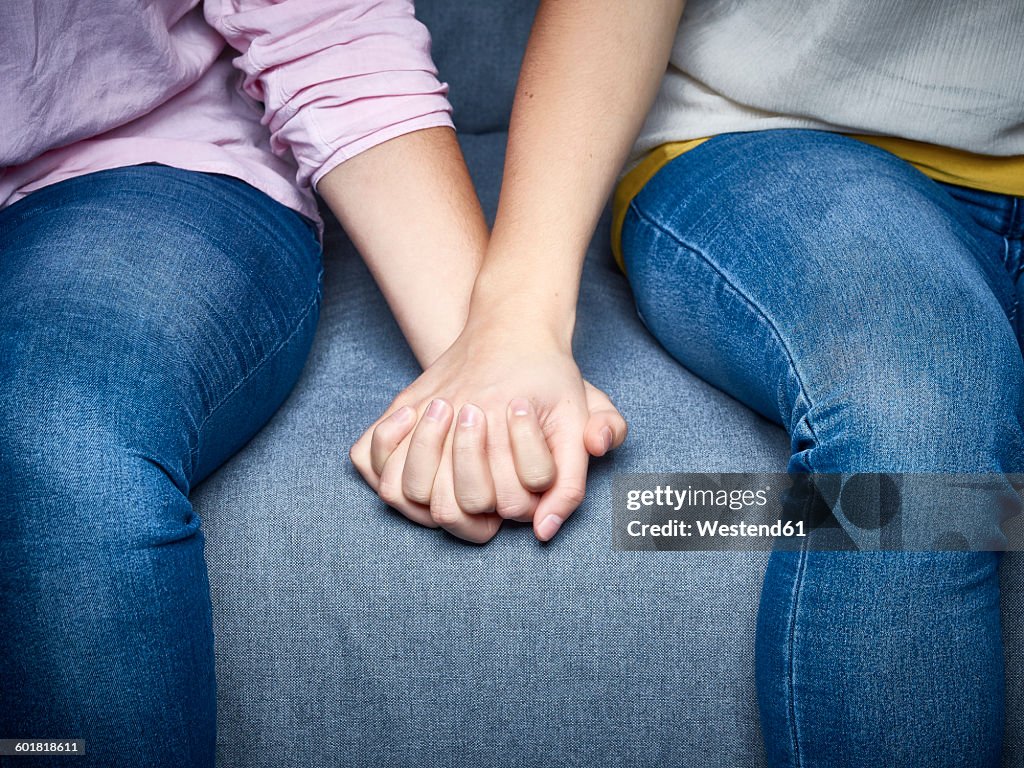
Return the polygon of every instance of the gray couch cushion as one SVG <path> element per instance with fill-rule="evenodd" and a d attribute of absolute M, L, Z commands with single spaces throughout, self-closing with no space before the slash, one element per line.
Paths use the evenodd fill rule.
<path fill-rule="evenodd" d="M 362 483 L 346 459 L 349 445 L 418 371 L 376 287 L 336 223 L 328 225 L 324 304 L 318 336 L 302 380 L 269 425 L 193 495 L 204 525 L 214 602 L 219 706 L 218 764 L 225 766 L 332 765 L 358 766 L 763 765 L 753 682 L 753 629 L 765 559 L 762 555 L 610 552 L 610 481 L 613 471 L 782 470 L 789 443 L 781 430 L 691 375 L 664 354 L 635 317 L 626 282 L 612 264 L 604 230 L 595 239 L 584 274 L 576 346 L 583 373 L 611 394 L 631 424 L 631 437 L 614 457 L 593 462 L 588 499 L 551 546 L 539 546 L 526 528 L 510 526 L 485 548 L 462 544 L 439 532 L 416 527 L 385 508 Z M 420 0 L 416 10 L 432 29 L 440 74 L 450 82 L 463 146 L 489 216 L 496 204 L 509 106 L 535 0 L 463 2 Z M 1020 555 L 1010 555 L 1002 568 L 1008 685 L 1007 766 L 1018 765 L 1024 746 L 1024 590 Z"/>
<path fill-rule="evenodd" d="M 538 0 L 475 0 L 468 2 L 445 0 L 417 0 L 416 15 L 432 32 L 432 53 L 442 79 L 450 84 L 449 98 L 454 108 L 454 115 L 461 131 L 476 133 L 506 130 L 523 51 Z"/>
<path fill-rule="evenodd" d="M 613 756 L 635 765 L 655 765 L 674 755 L 689 755 L 695 765 L 758 764 L 761 752 L 752 677 L 752 634 L 764 559 L 762 555 L 612 553 L 608 528 L 611 472 L 680 469 L 777 469 L 785 464 L 787 439 L 778 429 L 690 375 L 662 353 L 634 316 L 626 283 L 599 245 L 586 269 L 577 342 L 581 365 L 594 382 L 610 391 L 633 426 L 633 434 L 614 459 L 594 462 L 588 499 L 552 546 L 538 546 L 528 528 L 512 526 L 485 548 L 463 544 L 442 533 L 414 526 L 384 507 L 362 483 L 347 461 L 348 446 L 418 370 L 371 279 L 342 233 L 332 224 L 327 247 L 325 302 L 316 344 L 299 386 L 267 427 L 195 493 L 196 508 L 204 520 L 214 600 L 219 684 L 219 751 L 221 765 L 337 764 L 352 765 L 597 765 Z M 494 136 L 467 136 L 463 141 L 481 186 L 497 183 L 501 144 Z"/>
<path fill-rule="evenodd" d="M 304 375 L 289 400 L 264 430 L 194 494 L 204 522 L 214 601 L 219 693 L 219 764 L 225 766 L 303 765 L 412 766 L 658 765 L 667 761 L 695 766 L 763 765 L 753 683 L 753 632 L 764 559 L 762 555 L 610 552 L 610 475 L 622 471 L 697 470 L 779 470 L 785 466 L 788 441 L 783 431 L 694 377 L 665 355 L 636 319 L 625 280 L 610 262 L 603 230 L 594 241 L 584 276 L 576 348 L 584 374 L 612 395 L 631 424 L 631 438 L 613 458 L 594 461 L 587 500 L 552 546 L 539 546 L 526 528 L 511 526 L 486 548 L 471 546 L 407 522 L 378 501 L 348 465 L 347 450 L 359 433 L 418 371 L 378 291 L 342 232 L 332 222 L 327 239 L 325 300 L 318 337 Z M 1022 598 L 1019 555 L 1004 562 L 1004 610 L 1010 700 L 1006 751 L 1021 754 Z M 461 138 L 483 198 L 493 205 L 500 176 L 503 135 Z"/>

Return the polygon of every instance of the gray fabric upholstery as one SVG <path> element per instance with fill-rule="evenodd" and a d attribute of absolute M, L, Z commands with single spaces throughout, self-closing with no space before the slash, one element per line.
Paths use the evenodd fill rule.
<path fill-rule="evenodd" d="M 575 347 L 585 375 L 611 394 L 631 424 L 631 437 L 614 457 L 593 462 L 588 499 L 551 546 L 539 546 L 526 528 L 511 525 L 486 547 L 466 545 L 436 531 L 418 528 L 384 507 L 362 483 L 346 459 L 349 445 L 418 371 L 376 287 L 336 223 L 331 221 L 326 242 L 325 299 L 318 336 L 302 379 L 270 424 L 193 495 L 205 527 L 215 615 L 219 716 L 218 759 L 221 766 L 335 765 L 348 766 L 763 765 L 753 681 L 753 632 L 764 555 L 681 553 L 612 553 L 610 543 L 610 479 L 615 471 L 782 470 L 789 444 L 783 431 L 694 377 L 663 353 L 635 317 L 626 282 L 610 261 L 605 221 L 587 258 Z M 533 3 L 463 2 L 420 2 L 419 13 L 432 27 L 441 74 L 451 82 L 466 156 L 489 214 L 496 203 L 511 90 Z M 1009 705 L 1006 767 L 1022 752 L 1024 605 L 1020 556 L 1010 555 L 1003 564 Z"/>
<path fill-rule="evenodd" d="M 479 133 L 506 130 L 522 55 L 538 0 L 475 0 L 468 2 L 453 0 L 419 0 L 416 4 L 417 15 L 431 30 L 433 42 L 432 53 L 441 78 L 450 85 L 449 97 L 460 132 Z"/>

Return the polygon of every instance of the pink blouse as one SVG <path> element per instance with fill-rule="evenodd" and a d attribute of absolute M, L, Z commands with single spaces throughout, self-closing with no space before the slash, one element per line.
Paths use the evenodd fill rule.
<path fill-rule="evenodd" d="M 414 18 L 412 0 L 118 0 L 81 0 L 71 3 L 26 0 L 6 5 L 0 17 L 0 208 L 41 187 L 92 171 L 150 162 L 237 177 L 315 220 L 319 220 L 311 187 L 339 163 L 381 142 L 418 129 L 452 125 L 446 85 L 438 81 L 426 28 Z"/>

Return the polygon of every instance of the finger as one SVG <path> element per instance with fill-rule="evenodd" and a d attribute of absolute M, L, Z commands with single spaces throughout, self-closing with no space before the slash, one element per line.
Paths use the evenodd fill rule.
<path fill-rule="evenodd" d="M 399 408 L 392 412 L 388 412 L 366 429 L 349 450 L 349 458 L 367 483 L 376 490 L 379 482 L 380 466 L 375 467 L 372 459 L 371 450 L 374 432 L 381 423 L 395 414 Z"/>
<path fill-rule="evenodd" d="M 529 401 L 523 398 L 515 398 L 508 404 L 507 421 L 511 448 L 517 476 L 523 487 L 534 493 L 541 493 L 551 487 L 555 479 L 556 467 L 535 411 Z"/>
<path fill-rule="evenodd" d="M 379 497 L 389 506 L 393 508 L 407 518 L 421 525 L 435 529 L 437 525 L 433 520 L 428 506 L 416 503 L 406 498 L 402 490 L 402 477 L 407 454 L 411 441 L 408 437 L 399 445 L 386 462 L 380 475 L 378 484 L 376 489 Z"/>
<path fill-rule="evenodd" d="M 626 421 L 616 409 L 612 408 L 591 413 L 584 431 L 584 444 L 589 454 L 596 457 L 604 455 L 611 450 L 620 446 L 624 441 L 628 432 Z"/>
<path fill-rule="evenodd" d="M 453 439 L 452 458 L 455 499 L 460 509 L 471 515 L 490 513 L 496 509 L 495 493 L 486 451 L 486 437 L 487 427 L 484 412 L 476 406 L 468 403 L 460 408 Z"/>
<path fill-rule="evenodd" d="M 506 414 L 500 411 L 487 414 L 488 429 L 486 439 L 488 460 L 495 489 L 496 511 L 502 518 L 524 522 L 532 519 L 540 496 L 530 492 L 522 486 L 517 475 L 511 449 Z"/>
<path fill-rule="evenodd" d="M 365 434 L 350 448 L 349 455 L 350 460 L 367 484 L 376 492 L 379 484 L 379 474 L 374 471 L 371 465 L 369 447 L 370 441 L 368 436 Z"/>
<path fill-rule="evenodd" d="M 584 432 L 584 442 L 587 452 L 594 456 L 602 456 L 609 451 L 620 446 L 624 441 L 628 433 L 628 427 L 626 421 L 604 392 L 586 383 L 586 400 L 589 416 Z"/>
<path fill-rule="evenodd" d="M 399 409 L 382 421 L 373 429 L 369 452 L 371 469 L 379 476 L 383 470 L 385 463 L 392 453 L 409 433 L 416 424 L 416 410 L 407 405 Z"/>
<path fill-rule="evenodd" d="M 452 419 L 452 408 L 445 400 L 437 398 L 431 401 L 412 434 L 402 476 L 402 493 L 408 500 L 424 505 L 429 505 L 432 487 Z"/>
<path fill-rule="evenodd" d="M 549 541 L 558 531 L 564 522 L 582 502 L 585 494 L 587 470 L 589 458 L 579 439 L 579 432 L 574 429 L 564 429 L 549 437 L 549 442 L 557 467 L 557 475 L 554 485 L 541 496 L 534 518 L 534 532 L 540 541 Z"/>
<path fill-rule="evenodd" d="M 463 540 L 480 544 L 487 543 L 498 531 L 503 520 L 495 514 L 469 514 L 460 508 L 456 498 L 454 486 L 452 450 L 454 436 L 450 436 L 446 442 L 440 463 L 437 471 L 431 496 L 430 511 L 432 520 L 446 531 Z"/>

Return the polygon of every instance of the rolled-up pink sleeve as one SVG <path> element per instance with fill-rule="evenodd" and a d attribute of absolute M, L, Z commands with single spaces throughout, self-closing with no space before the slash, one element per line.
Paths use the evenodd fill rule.
<path fill-rule="evenodd" d="M 300 185 L 314 184 L 338 164 L 382 142 L 416 130 L 452 124 L 446 84 L 440 82 L 430 54 L 430 33 L 414 16 L 412 0 L 205 0 L 205 17 L 241 55 L 233 62 L 244 73 L 243 90 L 264 105 L 263 123 L 270 129 L 272 150 L 279 155 L 291 151 L 299 165 L 297 179 Z"/>

